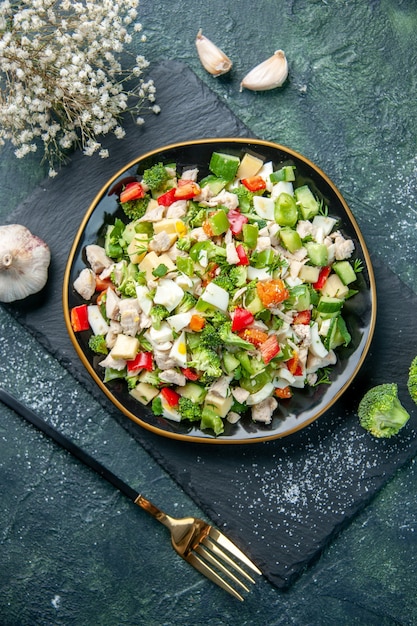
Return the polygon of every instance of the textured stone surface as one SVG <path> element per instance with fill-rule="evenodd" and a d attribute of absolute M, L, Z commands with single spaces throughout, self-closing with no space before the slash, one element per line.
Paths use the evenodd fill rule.
<path fill-rule="evenodd" d="M 415 585 L 416 561 L 417 473 L 415 460 L 398 474 L 287 593 L 280 593 L 262 580 L 245 604 L 239 605 L 184 564 L 172 552 L 165 530 L 126 501 L 2 406 L 0 427 L 1 539 L 0 615 L 4 625 L 39 624 L 148 624 L 189 626 L 204 622 L 214 626 L 237 624 L 411 625 L 417 622 Z M 415 217 L 416 213 L 415 88 L 417 9 L 414 1 L 291 1 L 263 0 L 255 5 L 242 1 L 226 5 L 222 2 L 142 0 L 140 16 L 149 40 L 142 53 L 153 62 L 172 57 L 186 62 L 257 136 L 288 145 L 314 160 L 334 181 L 346 197 L 374 253 L 380 255 L 417 294 Z M 47 415 L 67 433 L 139 488 L 146 484 L 146 493 L 176 515 L 199 513 L 194 505 L 152 460 L 74 381 L 4 310 L 0 309 L 1 382 Z M 0 162 L 1 221 L 41 182 L 44 173 L 34 159 L 15 161 L 11 149 L 3 149 Z M 278 48 L 286 50 L 290 63 L 290 79 L 282 90 L 257 94 L 238 91 L 242 75 Z M 195 54 L 194 38 L 199 27 L 236 62 L 231 76 L 215 80 L 203 71 Z"/>

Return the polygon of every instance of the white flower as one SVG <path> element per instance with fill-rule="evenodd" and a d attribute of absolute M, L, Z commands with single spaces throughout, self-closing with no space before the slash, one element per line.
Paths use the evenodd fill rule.
<path fill-rule="evenodd" d="M 144 123 L 144 118 L 138 115 L 142 108 L 158 114 L 161 108 L 155 104 L 155 88 L 152 80 L 145 81 L 140 77 L 149 64 L 144 55 L 136 55 L 134 68 L 124 70 L 119 59 L 132 39 L 131 32 L 142 32 L 142 25 L 136 21 L 138 0 L 103 0 L 99 3 L 70 0 L 19 0 L 19 4 L 12 7 L 10 0 L 3 0 L 0 4 L 0 127 L 0 146 L 9 141 L 14 146 L 16 157 L 21 158 L 38 149 L 36 141 L 42 141 L 46 159 L 50 163 L 49 176 L 57 175 L 53 164 L 66 156 L 64 152 L 78 145 L 87 156 L 99 151 L 101 158 L 108 157 L 108 150 L 102 148 L 96 137 L 112 132 L 118 139 L 126 136 L 122 124 L 122 114 L 126 111 L 134 112 L 138 123 Z M 135 76 L 137 80 L 136 88 L 130 90 L 125 86 Z M 147 38 L 142 35 L 141 43 Z"/>

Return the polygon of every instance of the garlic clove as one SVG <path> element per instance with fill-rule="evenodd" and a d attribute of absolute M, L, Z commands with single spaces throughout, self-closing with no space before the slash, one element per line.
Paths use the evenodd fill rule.
<path fill-rule="evenodd" d="M 29 231 L 26 227 L 16 224 L 0 226 L 0 301 L 8 303 L 25 298 L 41 290 L 47 282 L 50 259 L 50 250 L 46 243 Z"/>
<path fill-rule="evenodd" d="M 273 89 L 282 86 L 288 75 L 288 64 L 284 50 L 277 50 L 273 55 L 252 69 L 243 79 L 240 85 L 240 92 L 244 88 L 255 91 L 261 91 Z"/>
<path fill-rule="evenodd" d="M 200 29 L 196 38 L 196 46 L 198 55 L 203 66 L 208 72 L 214 76 L 218 76 L 227 73 L 232 67 L 232 61 L 225 55 L 221 49 L 217 47 L 214 43 L 202 34 L 202 30 Z"/>

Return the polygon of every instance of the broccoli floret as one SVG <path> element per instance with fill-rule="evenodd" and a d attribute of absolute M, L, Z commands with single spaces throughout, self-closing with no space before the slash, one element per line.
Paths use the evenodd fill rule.
<path fill-rule="evenodd" d="M 154 191 L 158 191 L 162 189 L 167 181 L 169 180 L 170 176 L 165 166 L 161 163 L 157 163 L 144 171 L 142 179 L 143 183 L 145 183 L 150 190 Z"/>
<path fill-rule="evenodd" d="M 212 350 L 216 350 L 222 343 L 222 342 L 216 329 L 213 325 L 207 323 L 199 334 L 199 345 L 208 348 Z"/>
<path fill-rule="evenodd" d="M 244 340 L 236 334 L 231 331 L 232 322 L 228 321 L 223 324 L 219 329 L 218 333 L 221 341 L 229 345 L 248 350 L 252 350 L 254 347 L 251 343 Z"/>
<path fill-rule="evenodd" d="M 230 316 L 223 312 L 217 309 L 208 309 L 204 314 L 207 319 L 209 319 L 210 323 L 215 327 L 221 326 L 221 325 L 230 320 Z"/>
<path fill-rule="evenodd" d="M 246 213 L 250 211 L 253 206 L 253 198 L 255 194 L 247 189 L 244 185 L 240 185 L 232 190 L 238 197 L 239 203 L 239 207 L 242 213 Z"/>
<path fill-rule="evenodd" d="M 192 228 L 196 228 L 202 226 L 207 217 L 207 209 L 202 207 L 194 202 L 190 202 L 186 218 L 188 225 Z"/>
<path fill-rule="evenodd" d="M 187 237 L 182 237 L 177 240 L 176 245 L 176 246 L 179 250 L 188 252 L 193 244 L 191 238 Z"/>
<path fill-rule="evenodd" d="M 191 293 L 187 292 L 185 292 L 183 297 L 181 301 L 177 307 L 176 306 L 175 313 L 177 313 L 175 314 L 188 312 L 190 310 L 194 307 L 197 301 L 197 300 Z"/>
<path fill-rule="evenodd" d="M 417 355 L 413 360 L 410 366 L 407 384 L 409 393 L 414 402 L 417 404 Z"/>
<path fill-rule="evenodd" d="M 234 265 L 236 266 L 232 266 L 229 272 L 229 279 L 233 282 L 234 286 L 238 288 L 242 287 L 246 285 L 247 277 L 247 268 L 243 266 L 238 266 Z"/>
<path fill-rule="evenodd" d="M 129 219 L 134 220 L 141 218 L 145 213 L 149 203 L 150 198 L 147 194 L 142 198 L 122 203 L 121 202 L 121 206 L 125 214 Z"/>
<path fill-rule="evenodd" d="M 126 378 L 128 389 L 129 390 L 131 390 L 135 388 L 138 382 L 138 376 L 129 376 Z"/>
<path fill-rule="evenodd" d="M 159 387 L 161 385 L 161 381 L 159 376 L 160 370 L 156 369 L 151 371 L 143 370 L 142 371 L 140 375 L 140 382 L 146 383 L 151 385 L 155 387 Z"/>
<path fill-rule="evenodd" d="M 212 282 L 216 284 L 220 287 L 229 292 L 233 291 L 235 288 L 235 286 L 233 282 L 227 273 L 222 273 L 220 274 L 214 278 Z"/>
<path fill-rule="evenodd" d="M 159 330 L 161 327 L 162 321 L 166 319 L 170 314 L 170 313 L 166 307 L 160 304 L 155 304 L 151 309 L 150 316 L 152 321 L 152 325 L 154 329 Z"/>
<path fill-rule="evenodd" d="M 398 386 L 394 383 L 386 383 L 375 386 L 366 392 L 359 404 L 358 410 L 358 414 L 361 426 L 368 431 L 374 436 L 380 438 L 386 438 L 395 435 L 406 423 L 410 416 L 398 399 Z"/>
<path fill-rule="evenodd" d="M 219 355 L 213 350 L 206 347 L 200 347 L 192 353 L 192 360 L 188 363 L 188 367 L 194 368 L 203 373 L 201 380 L 204 382 L 211 378 L 218 378 L 223 374 Z"/>
<path fill-rule="evenodd" d="M 136 298 L 136 290 L 138 270 L 136 265 L 123 260 L 117 270 L 113 271 L 111 278 L 112 282 L 117 285 L 118 289 L 122 295 L 128 298 Z"/>
<path fill-rule="evenodd" d="M 94 353 L 106 355 L 108 354 L 108 349 L 106 343 L 104 335 L 91 335 L 88 342 L 89 347 Z"/>
<path fill-rule="evenodd" d="M 180 397 L 177 409 L 180 414 L 182 419 L 186 419 L 192 421 L 200 421 L 202 413 L 202 406 L 194 402 L 190 399 L 185 397 Z"/>

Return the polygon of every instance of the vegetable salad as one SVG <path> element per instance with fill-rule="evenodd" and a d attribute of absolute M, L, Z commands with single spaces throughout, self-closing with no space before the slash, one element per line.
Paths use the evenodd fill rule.
<path fill-rule="evenodd" d="M 126 219 L 116 218 L 106 231 L 103 243 L 86 246 L 87 264 L 73 284 L 85 303 L 70 310 L 73 331 L 90 330 L 89 348 L 101 357 L 104 382 L 123 377 L 132 397 L 166 419 L 191 422 L 218 435 L 224 431 L 226 421 L 235 423 L 248 413 L 256 423 L 270 424 L 278 404 L 289 402 L 294 390 L 330 382 L 329 370 L 337 362 L 337 347 L 349 345 L 351 337 L 343 316 L 344 301 L 356 293 L 355 282 L 362 263 L 352 260 L 355 245 L 338 230 L 338 224 L 307 184 L 297 185 L 295 166 L 282 164 L 278 168 L 247 152 L 241 157 L 213 151 L 207 176 L 201 177 L 197 168 L 178 171 L 175 163 L 157 163 L 133 180 L 128 178 L 120 190 L 119 201 Z"/>

